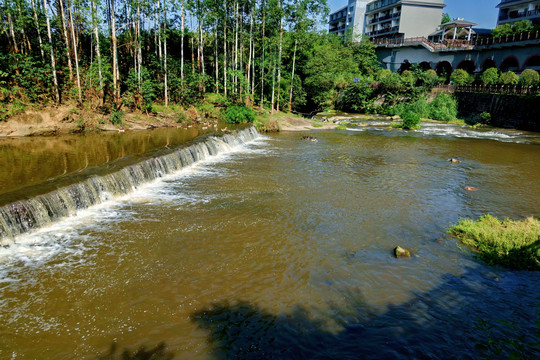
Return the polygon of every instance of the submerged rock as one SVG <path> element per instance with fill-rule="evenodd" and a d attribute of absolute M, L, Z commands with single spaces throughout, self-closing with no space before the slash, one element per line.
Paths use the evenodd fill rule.
<path fill-rule="evenodd" d="M 468 191 L 478 191 L 478 188 L 477 188 L 470 186 L 466 186 L 464 189 Z"/>
<path fill-rule="evenodd" d="M 399 246 L 397 246 L 394 250 L 394 254 L 396 257 L 397 258 L 402 258 L 407 257 L 407 258 L 411 257 L 410 251 Z"/>

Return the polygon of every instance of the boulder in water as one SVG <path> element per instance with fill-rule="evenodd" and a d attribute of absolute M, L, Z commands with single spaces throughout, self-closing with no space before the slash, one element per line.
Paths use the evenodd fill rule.
<path fill-rule="evenodd" d="M 468 191 L 478 191 L 478 188 L 477 188 L 470 186 L 466 186 L 464 189 Z"/>
<path fill-rule="evenodd" d="M 411 256 L 410 251 L 399 246 L 397 246 L 394 250 L 394 254 L 396 258 L 410 258 Z"/>
<path fill-rule="evenodd" d="M 453 158 L 449 159 L 446 161 L 453 163 L 461 163 L 461 161 L 457 159 Z"/>

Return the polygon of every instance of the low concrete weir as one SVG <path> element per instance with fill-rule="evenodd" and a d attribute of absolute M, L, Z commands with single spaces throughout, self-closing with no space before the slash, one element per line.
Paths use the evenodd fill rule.
<path fill-rule="evenodd" d="M 6 246 L 13 242 L 14 238 L 19 235 L 50 224 L 62 218 L 74 215 L 78 211 L 130 193 L 142 185 L 177 171 L 215 155 L 232 151 L 235 147 L 240 146 L 256 138 L 259 133 L 252 127 L 238 131 L 234 134 L 225 134 L 220 137 L 212 136 L 203 141 L 194 144 L 188 147 L 180 148 L 168 154 L 147 159 L 139 163 L 128 166 L 118 171 L 102 176 L 93 176 L 87 179 L 32 198 L 16 201 L 0 207 L 0 246 Z"/>

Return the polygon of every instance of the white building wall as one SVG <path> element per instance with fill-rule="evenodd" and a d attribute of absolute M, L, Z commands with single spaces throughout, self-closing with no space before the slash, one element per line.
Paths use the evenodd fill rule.
<path fill-rule="evenodd" d="M 400 26 L 399 32 L 404 34 L 404 38 L 417 37 L 425 37 L 434 32 L 441 23 L 442 17 L 442 8 L 421 6 L 418 6 L 410 4 L 403 4 L 401 9 Z"/>

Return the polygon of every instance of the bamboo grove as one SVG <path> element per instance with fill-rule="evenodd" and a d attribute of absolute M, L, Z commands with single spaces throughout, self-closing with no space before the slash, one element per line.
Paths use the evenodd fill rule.
<path fill-rule="evenodd" d="M 143 109 L 153 102 L 188 104 L 196 101 L 208 92 L 220 93 L 236 101 L 264 106 L 273 109 L 293 109 L 296 92 L 304 92 L 301 78 L 302 53 L 323 35 L 317 33 L 317 22 L 328 13 L 325 0 L 159 0 L 155 1 L 135 0 L 130 1 L 110 0 L 5 0 L 0 7 L 1 28 L 0 33 L 0 83 L 3 99 L 21 99 L 30 103 L 63 103 L 72 102 L 114 106 L 125 105 Z"/>

